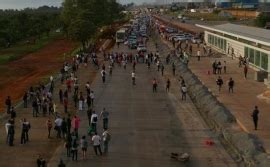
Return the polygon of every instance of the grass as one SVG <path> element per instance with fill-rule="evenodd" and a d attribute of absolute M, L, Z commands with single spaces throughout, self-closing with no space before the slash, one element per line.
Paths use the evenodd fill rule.
<path fill-rule="evenodd" d="M 32 53 L 37 51 L 42 48 L 55 39 L 60 36 L 60 34 L 54 33 L 49 36 L 43 36 L 34 43 L 32 44 L 27 44 L 25 41 L 19 42 L 9 48 L 4 48 L 0 50 L 0 64 L 4 64 L 18 59 L 24 56 L 24 55 Z"/>

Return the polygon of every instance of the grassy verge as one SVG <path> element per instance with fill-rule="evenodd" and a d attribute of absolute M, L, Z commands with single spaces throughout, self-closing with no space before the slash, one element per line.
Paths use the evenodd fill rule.
<path fill-rule="evenodd" d="M 28 44 L 25 42 L 20 42 L 15 45 L 11 46 L 13 47 L 2 49 L 0 51 L 0 64 L 4 64 L 18 59 L 27 54 L 33 53 L 47 45 L 50 42 L 54 40 L 62 34 L 60 34 L 54 33 L 49 36 L 43 36 L 34 43 Z"/>

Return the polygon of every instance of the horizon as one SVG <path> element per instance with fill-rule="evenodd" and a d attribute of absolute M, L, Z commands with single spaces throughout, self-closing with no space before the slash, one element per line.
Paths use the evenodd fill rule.
<path fill-rule="evenodd" d="M 57 7 L 61 7 L 62 5 L 63 0 L 19 0 L 21 1 L 15 0 L 0 0 L 0 9 L 5 10 L 11 9 L 18 10 L 22 10 L 26 8 L 37 8 L 43 6 L 47 6 L 52 7 L 50 6 Z M 155 1 L 156 0 L 119 0 L 121 4 L 125 4 L 132 3 L 132 2 L 136 4 L 140 4 L 146 2 L 151 3 Z"/>

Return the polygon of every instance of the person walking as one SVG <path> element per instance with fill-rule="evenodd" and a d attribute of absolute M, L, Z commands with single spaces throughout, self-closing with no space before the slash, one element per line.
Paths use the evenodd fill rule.
<path fill-rule="evenodd" d="M 171 83 L 169 78 L 166 83 L 166 92 L 169 92 L 170 88 L 170 85 Z"/>
<path fill-rule="evenodd" d="M 74 130 L 76 136 L 78 137 L 78 130 L 80 126 L 80 118 L 79 117 L 75 115 L 72 120 L 72 126 Z"/>
<path fill-rule="evenodd" d="M 218 89 L 220 93 L 221 89 L 221 88 L 223 84 L 223 81 L 221 77 L 219 76 L 217 80 L 216 81 L 217 86 L 218 84 Z"/>
<path fill-rule="evenodd" d="M 14 142 L 13 144 L 14 140 L 15 130 L 14 123 L 11 123 L 10 127 L 9 125 L 8 134 L 8 142 L 9 146 L 14 146 Z"/>
<path fill-rule="evenodd" d="M 95 112 L 94 109 L 91 117 L 91 126 L 93 131 L 96 132 L 97 128 L 98 116 Z"/>
<path fill-rule="evenodd" d="M 53 124 L 52 126 L 52 122 L 50 118 L 48 118 L 48 121 L 47 119 L 46 124 L 48 132 L 48 138 L 51 138 L 51 135 L 50 137 L 51 133 L 51 131 Z"/>
<path fill-rule="evenodd" d="M 131 75 L 132 79 L 132 84 L 135 85 L 136 85 L 135 78 L 135 71 L 132 71 Z"/>
<path fill-rule="evenodd" d="M 222 65 L 220 61 L 219 61 L 217 65 L 217 70 L 219 75 L 221 75 L 222 67 Z"/>
<path fill-rule="evenodd" d="M 28 133 L 31 127 L 30 123 L 24 118 L 25 119 L 21 120 L 22 129 L 21 138 L 21 144 L 25 144 L 28 140 L 29 142 L 29 137 Z"/>
<path fill-rule="evenodd" d="M 57 138 L 61 138 L 61 129 L 62 123 L 63 121 L 61 117 L 57 116 L 56 120 L 55 121 L 55 129 L 57 132 Z"/>
<path fill-rule="evenodd" d="M 252 115 L 251 115 L 253 119 L 254 126 L 254 130 L 257 130 L 258 122 L 258 117 L 259 113 L 258 106 L 255 106 L 255 109 L 253 111 Z"/>
<path fill-rule="evenodd" d="M 104 154 L 107 154 L 108 152 L 109 143 L 111 139 L 111 135 L 108 131 L 108 129 L 104 129 L 104 131 L 102 135 L 104 147 L 104 151 L 103 149 Z"/>
<path fill-rule="evenodd" d="M 101 138 L 97 133 L 96 131 L 95 134 L 92 138 L 93 145 L 94 149 L 96 155 L 98 155 L 98 150 L 101 156 L 102 155 L 101 146 Z"/>
<path fill-rule="evenodd" d="M 37 116 L 38 112 L 38 104 L 37 99 L 34 99 L 32 103 L 32 107 L 33 117 L 38 117 L 38 114 Z"/>
<path fill-rule="evenodd" d="M 100 119 L 103 119 L 103 129 L 108 129 L 109 114 L 109 113 L 104 107 L 102 113 L 101 111 Z"/>
<path fill-rule="evenodd" d="M 90 94 L 91 102 L 92 108 L 94 106 L 94 102 L 95 96 L 94 91 L 91 91 Z"/>
<path fill-rule="evenodd" d="M 75 159 L 77 162 L 78 158 L 78 145 L 76 137 L 72 142 L 72 147 L 71 148 L 72 154 L 72 158 L 73 162 Z"/>
<path fill-rule="evenodd" d="M 180 99 L 185 100 L 186 100 L 187 88 L 185 84 L 182 84 L 181 88 L 182 98 Z"/>
<path fill-rule="evenodd" d="M 157 80 L 154 78 L 152 82 L 153 92 L 154 93 L 158 92 L 157 91 Z"/>
<path fill-rule="evenodd" d="M 64 112 L 67 113 L 68 111 L 68 99 L 66 98 L 65 97 L 63 102 L 64 106 Z"/>
<path fill-rule="evenodd" d="M 229 81 L 228 80 L 229 93 L 233 93 L 234 89 L 233 90 L 234 86 L 234 81 L 231 77 Z"/>
<path fill-rule="evenodd" d="M 71 132 L 71 127 L 72 121 L 70 115 L 71 114 L 68 114 L 67 121 L 67 133 L 70 134 L 71 133 L 70 130 Z"/>
<path fill-rule="evenodd" d="M 81 159 L 85 160 L 86 159 L 86 155 L 88 144 L 87 139 L 86 141 L 86 136 L 82 136 L 82 138 L 80 142 L 81 150 L 82 148 L 83 158 Z"/>
<path fill-rule="evenodd" d="M 103 70 L 101 71 L 102 81 L 104 84 L 106 80 L 106 72 L 107 71 Z"/>

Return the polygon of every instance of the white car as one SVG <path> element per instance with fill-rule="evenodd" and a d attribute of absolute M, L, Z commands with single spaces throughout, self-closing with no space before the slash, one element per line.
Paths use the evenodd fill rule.
<path fill-rule="evenodd" d="M 176 41 L 174 42 L 183 41 L 187 40 L 187 37 L 183 36 L 179 36 L 173 39 Z"/>
<path fill-rule="evenodd" d="M 146 52 L 147 50 L 145 46 L 141 44 L 139 44 L 137 48 L 137 51 L 140 52 Z"/>
<path fill-rule="evenodd" d="M 198 43 L 202 43 L 202 40 L 201 39 L 197 37 L 193 37 L 191 40 L 192 43 L 197 44 Z"/>

